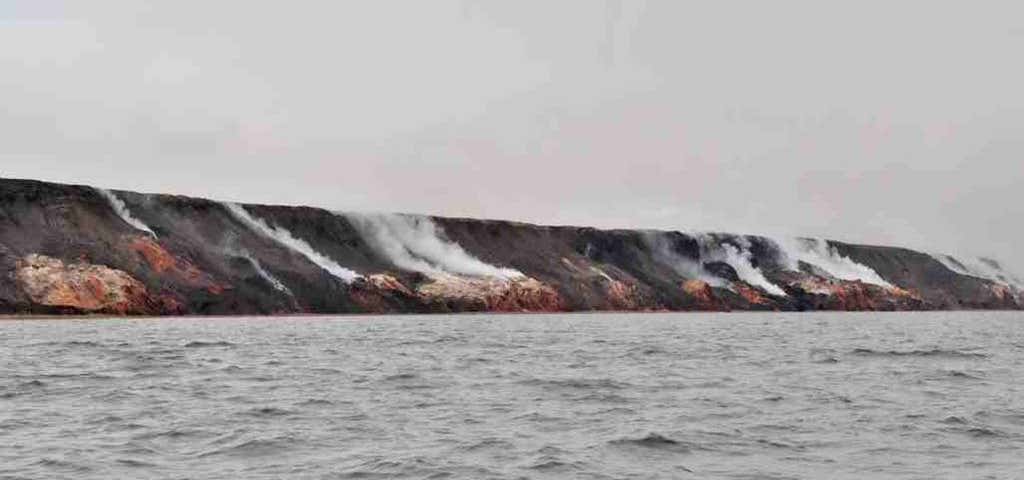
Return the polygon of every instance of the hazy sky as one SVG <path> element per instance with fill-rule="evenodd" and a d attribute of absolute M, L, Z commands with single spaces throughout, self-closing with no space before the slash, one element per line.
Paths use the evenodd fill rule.
<path fill-rule="evenodd" d="M 1024 2 L 862 1 L 492 1 L 98 1 L 0 0 L 0 175 L 266 203 L 310 204 L 338 209 L 400 211 L 559 223 L 804 235 L 993 255 L 1024 268 L 1024 204 Z"/>

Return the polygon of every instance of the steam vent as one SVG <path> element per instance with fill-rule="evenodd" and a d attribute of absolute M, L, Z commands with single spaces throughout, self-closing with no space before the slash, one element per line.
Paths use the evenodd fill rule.
<path fill-rule="evenodd" d="M 896 310 L 1019 309 L 1024 305 L 1024 282 L 991 259 L 962 258 L 890 247 L 857 245 L 819 239 L 775 239 L 757 236 L 646 230 L 613 230 L 396 214 L 355 214 L 314 208 L 231 204 L 172 195 L 154 195 L 24 180 L 0 179 L 0 313 L 158 315 L 225 314 L 450 312 L 492 311 L 499 312 L 734 310 Z"/>

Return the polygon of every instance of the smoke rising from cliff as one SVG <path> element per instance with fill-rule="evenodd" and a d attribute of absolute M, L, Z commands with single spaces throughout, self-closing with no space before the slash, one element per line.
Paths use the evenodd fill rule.
<path fill-rule="evenodd" d="M 391 2 L 307 1 L 300 9 L 286 2 L 223 0 L 216 2 L 85 2 L 68 0 L 0 1 L 0 131 L 5 133 L 0 150 L 2 175 L 248 202 L 312 205 L 339 210 L 398 211 L 612 228 L 678 228 L 831 238 L 844 241 L 993 256 L 1024 272 L 1024 203 L 1017 200 L 1024 189 L 1024 94 L 1024 62 L 1016 62 L 1024 36 L 1020 1 L 940 2 L 925 0 L 854 2 L 744 2 L 749 15 L 737 16 L 734 3 L 665 0 L 541 2 L 442 0 L 404 3 L 400 16 Z M 343 63 L 294 53 L 320 51 L 326 44 Z"/>
<path fill-rule="evenodd" d="M 398 214 L 363 214 L 345 213 L 345 217 L 353 224 L 371 247 L 375 249 L 398 267 L 432 276 L 443 276 L 448 274 L 509 279 L 522 278 L 523 274 L 514 269 L 497 267 L 486 263 L 472 256 L 456 243 L 442 239 L 435 224 L 428 217 Z"/>
<path fill-rule="evenodd" d="M 725 288 L 729 287 L 728 282 L 705 270 L 700 262 L 684 256 L 674 251 L 668 239 L 662 233 L 649 233 L 643 237 L 653 252 L 655 259 L 673 269 L 683 278 L 700 280 L 712 286 Z"/>
<path fill-rule="evenodd" d="M 799 271 L 799 262 L 801 261 L 817 267 L 838 279 L 868 283 L 890 288 L 893 286 L 872 269 L 849 258 L 840 254 L 835 247 L 830 246 L 826 241 L 819 239 L 801 238 L 799 239 L 787 239 L 777 242 L 788 260 L 787 266 L 790 270 Z"/>
<path fill-rule="evenodd" d="M 142 221 L 132 216 L 125 203 L 110 190 L 99 188 L 94 189 L 108 201 L 111 206 L 121 219 L 136 229 L 147 233 L 154 238 L 158 238 L 155 232 L 151 229 Z"/>
<path fill-rule="evenodd" d="M 948 269 L 958 274 L 969 275 L 971 274 L 968 268 L 956 258 L 954 256 L 945 254 L 932 254 L 933 258 L 934 258 L 941 263 Z"/>
<path fill-rule="evenodd" d="M 949 269 L 955 273 L 977 277 L 1017 288 L 1024 288 L 1024 281 L 1018 276 L 1012 272 L 1008 271 L 999 263 L 989 259 L 966 256 L 956 257 L 951 255 L 941 254 L 932 254 L 933 257 Z"/>
<path fill-rule="evenodd" d="M 290 289 L 281 281 L 266 270 L 257 259 L 252 256 L 251 253 L 243 249 L 235 252 L 235 255 L 248 261 L 249 263 L 261 278 L 277 290 L 291 297 L 295 297 Z"/>
<path fill-rule="evenodd" d="M 702 234 L 697 236 L 701 249 L 701 261 L 717 261 L 726 263 L 734 269 L 741 280 L 747 283 L 761 288 L 771 294 L 779 296 L 788 296 L 783 289 L 774 284 L 766 278 L 761 270 L 753 265 L 752 260 L 753 256 L 749 249 L 749 242 L 743 237 L 734 238 L 740 245 L 720 242 L 710 235 Z"/>
<path fill-rule="evenodd" d="M 350 283 L 361 276 L 357 273 L 341 266 L 334 261 L 317 251 L 309 244 L 303 240 L 294 237 L 288 230 L 278 226 L 271 226 L 264 221 L 249 214 L 241 205 L 233 203 L 225 203 L 223 204 L 234 217 L 255 231 L 281 244 L 302 255 L 332 275 L 347 283 Z"/>
<path fill-rule="evenodd" d="M 721 246 L 725 256 L 720 259 L 734 268 L 741 279 L 750 284 L 760 287 L 769 293 L 780 296 L 787 296 L 787 294 L 779 287 L 769 281 L 757 267 L 753 266 L 751 261 L 752 255 L 750 251 L 746 249 L 741 249 L 730 244 L 725 244 Z"/>
<path fill-rule="evenodd" d="M 289 296 L 296 307 L 294 293 L 280 280 L 264 268 L 257 258 L 247 249 L 239 245 L 237 234 L 233 231 L 227 231 L 222 242 L 222 249 L 225 256 L 244 259 L 257 274 L 264 281 L 275 289 Z"/>

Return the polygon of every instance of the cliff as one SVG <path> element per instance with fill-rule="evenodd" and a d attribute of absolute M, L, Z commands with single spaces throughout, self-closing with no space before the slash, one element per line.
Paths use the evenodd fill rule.
<path fill-rule="evenodd" d="M 144 194 L 25 180 L 0 179 L 0 314 L 132 314 L 143 315 L 517 311 L 664 310 L 864 310 L 1019 309 L 1024 305 L 1021 281 L 990 259 L 965 259 L 895 248 L 809 239 L 782 239 L 714 233 L 703 234 L 645 230 L 603 230 L 582 227 L 542 226 L 514 222 L 388 214 L 337 213 L 317 208 L 227 204 L 173 195 Z"/>

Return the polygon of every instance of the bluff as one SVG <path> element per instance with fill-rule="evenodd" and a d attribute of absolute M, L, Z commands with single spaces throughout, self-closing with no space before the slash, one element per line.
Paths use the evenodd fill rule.
<path fill-rule="evenodd" d="M 536 225 L 516 222 L 394 214 L 357 214 L 306 207 L 231 204 L 174 195 L 146 194 L 26 180 L 0 179 L 0 314 L 95 314 L 146 315 L 515 311 L 852 310 L 1021 309 L 1024 305 L 1023 283 L 994 260 L 958 258 L 892 247 L 860 245 L 820 239 L 773 239 L 762 236 Z"/>

